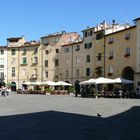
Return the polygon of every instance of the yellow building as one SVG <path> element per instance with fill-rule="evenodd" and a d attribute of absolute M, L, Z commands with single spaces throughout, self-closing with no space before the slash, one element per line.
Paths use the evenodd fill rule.
<path fill-rule="evenodd" d="M 41 82 L 42 80 L 42 49 L 40 43 L 35 41 L 30 41 L 32 42 L 26 42 L 20 47 L 19 48 L 20 52 L 19 50 L 19 69 L 18 67 L 19 71 L 19 88 L 26 88 L 26 86 L 22 84 L 25 82 Z"/>
<path fill-rule="evenodd" d="M 8 69 L 7 74 L 7 83 L 11 84 L 12 86 L 12 90 L 21 89 L 23 88 L 23 83 L 29 81 L 41 81 L 41 77 L 42 77 L 41 73 L 42 67 L 41 52 L 42 54 L 40 47 L 40 43 L 32 41 L 33 42 L 25 42 L 25 39 L 22 37 L 18 37 L 20 38 L 8 38 L 7 40 L 8 44 L 7 49 L 7 56 L 8 54 L 7 61 L 7 65 Z"/>
<path fill-rule="evenodd" d="M 19 54 L 19 48 L 22 44 L 23 46 L 25 42 L 25 39 L 23 37 L 19 37 L 17 38 L 8 38 L 7 41 L 7 65 L 8 69 L 7 72 L 7 82 L 8 84 L 12 84 L 12 90 L 16 90 L 19 86 L 19 67 L 20 63 L 19 65 L 20 60 L 18 59 L 20 59 Z"/>
<path fill-rule="evenodd" d="M 132 80 L 134 80 L 134 88 L 140 86 L 140 31 L 140 18 L 138 18 L 134 20 L 134 22 L 135 24 L 119 31 L 117 31 L 113 33 L 107 34 L 104 36 L 105 42 L 105 76 L 111 78 L 121 77 L 124 78 Z"/>
<path fill-rule="evenodd" d="M 104 76 L 112 78 L 121 77 L 128 79 L 134 80 L 134 72 L 136 69 L 136 32 L 136 26 L 132 26 L 132 27 L 116 32 L 111 34 L 105 35 L 105 69 L 106 75 Z"/>

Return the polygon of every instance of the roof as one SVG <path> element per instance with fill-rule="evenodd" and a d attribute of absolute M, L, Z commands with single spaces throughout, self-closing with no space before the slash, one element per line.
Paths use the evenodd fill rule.
<path fill-rule="evenodd" d="M 63 35 L 68 34 L 77 33 L 75 32 L 70 32 L 68 33 L 64 31 L 60 32 L 62 33 L 57 32 L 57 33 L 50 34 L 46 36 L 41 37 L 41 39 L 46 38 L 54 37 Z"/>
<path fill-rule="evenodd" d="M 63 47 L 73 45 L 83 43 L 83 41 L 78 41 L 80 42 L 74 42 L 67 44 L 61 46 Z"/>
<path fill-rule="evenodd" d="M 14 37 L 12 38 L 7 38 L 7 41 L 17 41 L 23 38 L 21 37 Z"/>
<path fill-rule="evenodd" d="M 52 37 L 61 36 L 63 34 L 61 33 L 56 34 L 58 33 L 54 34 L 50 34 L 46 36 L 41 37 L 41 39 L 46 38 Z"/>
<path fill-rule="evenodd" d="M 25 47 L 36 46 L 40 45 L 40 43 L 32 43 L 28 44 L 25 44 L 20 47 Z"/>
<path fill-rule="evenodd" d="M 132 21 L 135 21 L 140 20 L 140 17 L 137 18 Z"/>
<path fill-rule="evenodd" d="M 128 28 L 124 29 L 111 33 L 104 35 L 107 36 L 117 33 L 122 32 L 123 32 L 123 31 L 131 29 L 136 27 L 136 25 L 132 26 Z"/>
<path fill-rule="evenodd" d="M 0 46 L 0 48 L 6 48 L 8 46 Z"/>
<path fill-rule="evenodd" d="M 87 27 L 87 28 L 81 31 L 82 32 L 90 30 L 96 28 L 94 27 Z"/>

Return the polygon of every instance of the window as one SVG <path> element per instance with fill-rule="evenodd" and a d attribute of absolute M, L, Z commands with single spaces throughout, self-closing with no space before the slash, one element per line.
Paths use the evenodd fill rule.
<path fill-rule="evenodd" d="M 38 57 L 34 57 L 33 63 L 36 64 L 38 63 Z"/>
<path fill-rule="evenodd" d="M 88 43 L 85 43 L 85 49 L 90 49 L 92 46 L 92 42 Z"/>
<path fill-rule="evenodd" d="M 111 44 L 112 44 L 114 39 L 112 37 L 110 38 L 109 39 L 108 43 Z"/>
<path fill-rule="evenodd" d="M 113 50 L 110 50 L 109 55 L 109 59 L 113 59 Z"/>
<path fill-rule="evenodd" d="M 97 33 L 96 36 L 96 40 L 99 40 L 103 38 L 103 32 L 99 32 L 101 33 Z"/>
<path fill-rule="evenodd" d="M 92 36 L 93 35 L 93 31 L 92 30 L 90 31 L 87 32 L 87 30 L 84 34 L 86 35 L 84 35 L 85 37 Z"/>
<path fill-rule="evenodd" d="M 64 52 L 67 53 L 69 52 L 69 48 L 64 48 Z"/>
<path fill-rule="evenodd" d="M 90 68 L 86 68 L 86 76 L 90 76 Z"/>
<path fill-rule="evenodd" d="M 38 49 L 39 48 L 34 48 L 34 53 L 37 53 Z"/>
<path fill-rule="evenodd" d="M 37 75 L 37 69 L 34 69 L 33 72 L 34 75 Z"/>
<path fill-rule="evenodd" d="M 44 43 L 42 44 L 47 45 L 49 44 L 49 41 L 45 39 L 44 40 Z"/>
<path fill-rule="evenodd" d="M 76 64 L 80 64 L 80 58 L 78 57 L 76 57 Z"/>
<path fill-rule="evenodd" d="M 14 49 L 11 50 L 11 55 L 15 55 L 16 54 L 16 50 Z"/>
<path fill-rule="evenodd" d="M 4 79 L 4 72 L 0 72 L 0 79 Z"/>
<path fill-rule="evenodd" d="M 85 36 L 86 38 L 88 34 L 86 33 L 88 32 L 85 32 Z"/>
<path fill-rule="evenodd" d="M 80 77 L 80 70 L 78 69 L 76 69 L 76 77 Z"/>
<path fill-rule="evenodd" d="M 48 71 L 45 71 L 45 78 L 48 78 Z"/>
<path fill-rule="evenodd" d="M 101 61 L 102 55 L 101 53 L 98 53 L 97 60 L 100 61 Z"/>
<path fill-rule="evenodd" d="M 37 75 L 38 77 L 37 73 L 37 69 L 34 69 L 33 72 L 32 77 L 30 78 L 37 79 Z"/>
<path fill-rule="evenodd" d="M 55 53 L 59 53 L 59 49 L 54 50 L 57 52 Z"/>
<path fill-rule="evenodd" d="M 27 72 L 26 73 L 26 69 L 22 69 L 22 76 L 26 76 Z"/>
<path fill-rule="evenodd" d="M 15 67 L 12 67 L 12 77 L 15 77 Z"/>
<path fill-rule="evenodd" d="M 68 65 L 69 63 L 69 59 L 65 59 L 65 64 Z"/>
<path fill-rule="evenodd" d="M 4 58 L 0 58 L 0 68 L 4 68 Z"/>
<path fill-rule="evenodd" d="M 27 51 L 24 47 L 23 52 L 22 54 L 26 54 Z"/>
<path fill-rule="evenodd" d="M 110 64 L 108 72 L 109 70 L 108 75 L 109 76 L 111 76 L 113 73 L 113 68 Z"/>
<path fill-rule="evenodd" d="M 48 60 L 45 60 L 45 67 L 48 67 Z"/>
<path fill-rule="evenodd" d="M 22 59 L 22 64 L 27 64 L 27 59 L 28 58 L 24 57 Z"/>
<path fill-rule="evenodd" d="M 80 51 L 80 45 L 76 45 L 75 51 Z"/>
<path fill-rule="evenodd" d="M 93 35 L 93 31 L 91 29 L 90 34 L 91 37 Z"/>
<path fill-rule="evenodd" d="M 14 65 L 15 63 L 15 58 L 12 58 L 11 64 Z"/>
<path fill-rule="evenodd" d="M 59 66 L 59 60 L 57 59 L 55 59 L 55 66 Z"/>
<path fill-rule="evenodd" d="M 45 54 L 49 54 L 49 51 L 47 50 L 45 50 Z"/>
<path fill-rule="evenodd" d="M 125 40 L 129 40 L 130 38 L 130 33 L 126 33 L 125 36 Z"/>
<path fill-rule="evenodd" d="M 66 72 L 66 77 L 69 77 L 69 70 L 64 71 Z"/>
<path fill-rule="evenodd" d="M 125 48 L 125 57 L 131 56 L 130 55 L 130 48 Z"/>
<path fill-rule="evenodd" d="M 90 61 L 90 55 L 87 55 L 86 60 L 88 64 Z"/>
<path fill-rule="evenodd" d="M 0 50 L 0 55 L 3 55 L 4 54 L 4 50 Z"/>

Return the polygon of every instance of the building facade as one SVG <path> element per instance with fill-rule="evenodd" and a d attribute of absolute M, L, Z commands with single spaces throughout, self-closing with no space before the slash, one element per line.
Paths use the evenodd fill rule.
<path fill-rule="evenodd" d="M 66 81 L 74 85 L 76 81 L 83 81 L 91 78 L 104 77 L 113 78 L 120 77 L 136 81 L 135 82 L 135 86 L 140 85 L 140 18 L 134 19 L 134 25 L 126 24 L 120 25 L 113 20 L 111 24 L 109 24 L 104 21 L 96 26 L 90 28 L 88 27 L 82 31 L 83 35 L 82 39 L 76 32 L 68 33 L 65 32 L 50 34 L 41 38 L 41 41 L 37 42 L 37 41 L 26 42 L 23 36 L 18 38 L 7 38 L 7 47 L 1 47 L 0 64 L 2 68 L 0 69 L 1 77 L 1 81 L 3 78 L 6 83 L 13 84 L 15 89 L 19 88 L 23 88 L 23 82 L 33 82 L 38 81 L 40 82 L 49 80 L 56 81 Z M 4 57 L 3 54 L 3 49 L 4 51 Z"/>
<path fill-rule="evenodd" d="M 4 85 L 4 83 L 7 83 L 7 47 L 5 46 L 0 46 L 0 87 Z"/>
<path fill-rule="evenodd" d="M 75 32 L 71 33 L 67 33 L 64 31 L 61 33 L 59 33 L 51 34 L 47 36 L 41 37 L 42 52 L 43 68 L 42 66 L 43 71 L 43 75 L 42 80 L 43 81 L 51 80 L 56 81 L 62 80 L 63 74 L 63 66 L 61 66 L 61 62 L 63 58 L 64 53 L 62 53 L 62 46 L 65 45 L 69 44 L 76 41 L 79 37 L 79 35 Z"/>

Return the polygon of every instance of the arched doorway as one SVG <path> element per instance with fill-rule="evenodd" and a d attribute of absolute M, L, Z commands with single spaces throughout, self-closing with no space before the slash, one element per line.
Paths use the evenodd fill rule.
<path fill-rule="evenodd" d="M 3 86 L 5 86 L 5 82 L 1 81 L 0 82 L 0 88 Z"/>
<path fill-rule="evenodd" d="M 11 82 L 10 87 L 11 85 L 11 91 L 16 91 L 16 83 L 15 82 Z"/>
<path fill-rule="evenodd" d="M 133 82 L 134 78 L 134 72 L 132 68 L 130 67 L 125 67 L 122 72 L 122 78 L 130 80 L 132 80 Z M 134 89 L 134 85 L 132 84 L 126 84 L 128 85 L 124 85 L 124 88 L 129 90 L 133 90 Z"/>

